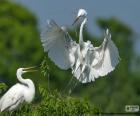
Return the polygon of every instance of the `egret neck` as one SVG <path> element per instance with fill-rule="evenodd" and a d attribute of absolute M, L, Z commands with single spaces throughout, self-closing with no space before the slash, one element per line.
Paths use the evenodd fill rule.
<path fill-rule="evenodd" d="M 32 90 L 33 94 L 35 93 L 35 87 L 33 82 L 31 81 L 33 80 L 27 79 L 23 79 L 21 75 L 22 75 L 22 72 L 17 71 L 17 72 L 16 76 L 17 74 L 17 79 L 23 84 L 27 86 L 28 88 Z"/>
<path fill-rule="evenodd" d="M 82 31 L 83 33 L 83 28 L 87 21 L 87 18 L 85 18 L 81 24 L 80 29 L 79 42 L 80 46 L 83 42 L 83 36 Z"/>

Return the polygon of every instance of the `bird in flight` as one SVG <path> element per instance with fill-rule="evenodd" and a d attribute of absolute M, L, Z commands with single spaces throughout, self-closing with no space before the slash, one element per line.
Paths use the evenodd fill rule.
<path fill-rule="evenodd" d="M 72 73 L 80 82 L 85 83 L 93 81 L 98 77 L 107 75 L 110 72 L 114 70 L 116 66 L 119 62 L 120 56 L 119 58 L 119 53 L 117 48 L 113 41 L 111 39 L 111 35 L 108 29 L 106 30 L 104 40 L 100 46 L 98 47 L 94 47 L 91 43 L 90 41 L 84 42 L 83 33 L 83 29 L 85 25 L 87 22 L 87 13 L 85 9 L 79 9 L 78 14 L 75 21 L 74 21 L 73 25 L 80 20 L 81 22 L 79 34 L 79 43 L 76 43 L 72 38 L 68 32 L 65 27 L 61 27 L 56 24 L 53 20 L 48 21 L 48 24 L 46 30 L 44 30 L 41 34 L 41 41 L 44 48 L 44 51 L 48 53 L 49 58 L 60 68 L 66 70 L 70 68 L 72 69 Z"/>
<path fill-rule="evenodd" d="M 22 74 L 27 73 L 25 72 L 29 72 L 38 71 L 36 70 L 32 70 L 36 67 L 31 67 L 27 68 L 21 68 L 17 69 L 17 74 L 16 72 L 17 78 L 18 79 L 20 83 L 18 83 L 13 86 L 1 97 L 0 102 L 0 110 L 1 112 L 6 111 L 10 111 L 15 110 L 18 106 L 24 102 L 30 103 L 33 99 L 35 95 L 35 87 L 33 82 L 31 81 L 33 80 L 28 79 L 24 79 L 22 78 Z"/>

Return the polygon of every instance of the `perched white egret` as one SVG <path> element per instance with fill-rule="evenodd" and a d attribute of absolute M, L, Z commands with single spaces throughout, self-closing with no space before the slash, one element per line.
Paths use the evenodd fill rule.
<path fill-rule="evenodd" d="M 62 69 L 66 69 L 71 68 L 73 74 L 80 82 L 85 83 L 93 81 L 100 76 L 104 76 L 108 74 L 110 72 L 115 69 L 115 67 L 119 62 L 119 55 L 117 47 L 115 45 L 111 39 L 111 35 L 108 30 L 106 30 L 105 37 L 103 42 L 101 46 L 97 47 L 93 47 L 93 46 L 90 41 L 84 42 L 83 39 L 83 30 L 84 26 L 87 22 L 87 14 L 86 10 L 82 9 L 80 9 L 77 16 L 76 20 L 74 21 L 74 25 L 80 19 L 82 22 L 80 27 L 79 38 L 79 44 L 72 40 L 72 39 L 65 28 L 64 27 L 60 27 L 52 20 L 48 22 L 48 26 L 47 29 L 42 32 L 41 37 L 41 41 L 43 45 L 45 53 L 46 52 L 48 52 L 48 55 L 53 62 L 59 67 Z"/>
<path fill-rule="evenodd" d="M 18 83 L 13 86 L 4 94 L 0 100 L 0 110 L 1 112 L 6 111 L 11 111 L 15 109 L 21 104 L 25 101 L 26 102 L 30 103 L 33 99 L 35 94 L 35 87 L 33 82 L 31 81 L 33 80 L 28 79 L 24 79 L 22 78 L 22 74 L 27 73 L 25 72 L 30 72 L 37 71 L 32 69 L 36 67 L 30 67 L 28 68 L 21 68 L 17 69 L 17 74 L 16 72 L 17 78 L 18 79 L 20 83 Z"/>

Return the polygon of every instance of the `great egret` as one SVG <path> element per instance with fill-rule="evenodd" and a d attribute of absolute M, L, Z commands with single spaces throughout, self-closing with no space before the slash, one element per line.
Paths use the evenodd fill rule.
<path fill-rule="evenodd" d="M 86 19 L 87 14 L 86 10 L 82 9 L 80 9 L 77 16 L 76 20 L 73 22 L 76 23 L 80 18 L 82 21 L 80 28 L 79 39 L 79 44 L 72 40 L 72 39 L 65 28 L 64 27 L 60 27 L 52 20 L 48 22 L 48 28 L 44 31 L 42 32 L 41 37 L 41 41 L 45 52 L 48 52 L 48 55 L 53 62 L 59 67 L 62 69 L 66 69 L 71 68 L 73 74 L 80 82 L 85 83 L 92 81 L 93 81 L 100 76 L 104 76 L 108 74 L 110 72 L 115 69 L 115 67 L 119 62 L 119 55 L 117 47 L 115 45 L 111 39 L 111 35 L 108 30 L 106 30 L 105 37 L 105 38 L 101 46 L 97 47 L 93 47 L 93 46 L 90 41 L 84 42 L 83 40 L 83 36 L 82 34 L 84 26 L 87 22 L 87 17 Z"/>
<path fill-rule="evenodd" d="M 115 67 L 119 62 L 120 56 L 119 58 L 119 53 L 117 48 L 111 39 L 111 33 L 110 35 L 108 28 L 105 33 L 105 37 L 103 43 L 98 47 L 93 47 L 93 46 L 90 41 L 84 42 L 83 40 L 83 36 L 82 34 L 84 26 L 87 22 L 87 17 L 86 19 L 87 14 L 86 10 L 80 8 L 76 19 L 74 22 L 75 23 L 80 19 L 82 18 L 83 20 L 80 27 L 79 40 L 79 45 L 77 53 L 78 54 L 78 58 L 76 62 L 75 61 L 75 66 L 72 71 L 74 75 L 77 79 L 83 83 L 85 83 L 93 81 L 100 76 L 104 76 L 115 69 Z"/>
<path fill-rule="evenodd" d="M 20 83 L 18 83 L 13 86 L 4 94 L 0 100 L 0 110 L 1 112 L 6 111 L 10 111 L 16 109 L 19 105 L 23 103 L 24 101 L 29 103 L 33 100 L 35 93 L 35 87 L 33 82 L 31 81 L 33 80 L 28 79 L 24 79 L 22 78 L 22 74 L 26 73 L 27 72 L 32 72 L 37 70 L 29 70 L 34 68 L 36 67 L 30 67 L 28 68 L 21 68 L 17 69 L 17 74 L 16 72 L 17 78 L 18 79 Z"/>

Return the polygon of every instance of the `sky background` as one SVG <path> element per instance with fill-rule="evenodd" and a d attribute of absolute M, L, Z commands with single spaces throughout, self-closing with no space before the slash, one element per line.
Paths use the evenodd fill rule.
<path fill-rule="evenodd" d="M 24 6 L 30 10 L 33 14 L 35 14 L 38 20 L 39 28 L 41 30 L 45 28 L 47 19 L 53 19 L 60 25 L 71 25 L 77 13 L 79 8 L 83 8 L 87 10 L 88 14 L 88 25 L 87 25 L 89 32 L 93 35 L 101 36 L 103 35 L 102 32 L 96 24 L 96 19 L 100 17 L 107 18 L 114 17 L 118 19 L 125 24 L 132 28 L 135 34 L 136 41 L 135 42 L 135 48 L 136 52 L 140 54 L 140 0 L 58 0 L 60 1 L 52 0 L 14 0 L 14 2 L 18 3 Z"/>

